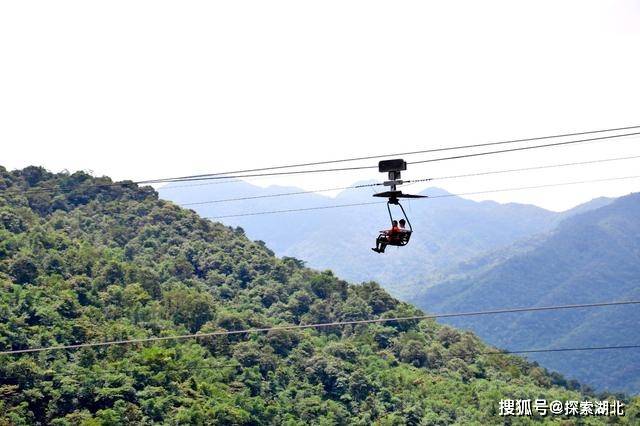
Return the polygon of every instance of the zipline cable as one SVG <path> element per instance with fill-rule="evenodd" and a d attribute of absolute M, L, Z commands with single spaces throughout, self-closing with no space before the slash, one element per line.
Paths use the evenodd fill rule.
<path fill-rule="evenodd" d="M 292 171 L 276 172 L 239 175 L 233 175 L 229 174 L 225 175 L 212 174 L 199 177 L 188 177 L 147 181 L 136 181 L 135 184 L 151 184 L 181 182 L 189 182 L 211 180 L 221 180 L 242 178 L 293 175 L 347 171 L 378 169 L 377 165 L 359 166 L 336 168 L 322 169 L 315 169 Z M 409 162 L 406 164 L 421 164 L 459 159 L 476 157 L 529 150 L 564 146 L 574 144 L 601 141 L 618 138 L 640 135 L 640 132 L 629 133 L 569 141 L 559 142 L 498 150 L 444 157 L 435 158 L 424 160 Z"/>
<path fill-rule="evenodd" d="M 509 350 L 497 351 L 493 353 L 484 353 L 487 354 L 507 354 L 505 355 L 514 354 L 544 353 L 562 352 L 577 351 L 589 351 L 610 350 L 633 349 L 640 348 L 640 345 L 624 345 L 620 346 L 602 346 L 582 347 L 560 348 L 535 349 L 523 350 L 515 350 L 511 351 Z"/>
<path fill-rule="evenodd" d="M 230 202 L 237 201 L 252 200 L 265 198 L 269 198 L 291 196 L 307 194 L 313 194 L 317 193 L 352 189 L 377 186 L 382 184 L 374 184 L 341 187 L 325 188 L 316 190 L 300 191 L 254 196 L 230 198 L 197 202 L 183 203 L 178 203 L 179 206 L 189 206 L 209 204 Z"/>
<path fill-rule="evenodd" d="M 206 175 L 195 175 L 178 178 L 166 178 L 138 181 L 124 181 L 115 183 L 95 184 L 89 185 L 83 188 L 94 187 L 98 188 L 119 187 L 125 187 L 133 185 L 146 185 L 164 183 L 189 182 L 210 180 L 235 181 L 240 178 L 246 178 L 319 173 L 373 169 L 378 166 L 360 166 L 353 167 L 291 171 L 283 172 L 240 175 L 223 175 L 223 173 L 214 173 Z M 409 164 L 418 164 L 482 156 L 527 150 L 563 146 L 573 144 L 601 141 L 618 138 L 640 135 L 640 131 L 592 138 L 544 144 L 500 150 L 438 158 L 409 162 Z M 2 196 L 15 195 L 43 192 L 71 192 L 78 188 L 73 188 L 69 190 L 62 190 L 58 188 L 36 188 L 12 192 L 8 187 L 9 191 L 3 190 Z M 618 129 L 608 129 L 568 134 L 526 139 L 535 140 L 557 138 L 562 136 L 587 134 L 611 131 Z M 270 170 L 293 167 L 294 165 L 278 166 L 251 170 Z M 376 158 L 409 154 L 410 153 L 398 153 L 381 156 L 372 156 Z M 356 161 L 352 159 L 344 159 L 342 160 L 331 160 L 331 162 Z M 462 147 L 441 148 L 437 150 L 462 149 Z M 517 141 L 494 142 L 490 144 L 512 143 Z M 639 128 L 640 126 L 631 126 L 619 129 Z M 423 151 L 414 151 L 415 153 L 430 151 L 426 150 Z M 475 145 L 467 145 L 464 147 L 472 147 Z"/>
<path fill-rule="evenodd" d="M 498 189 L 468 192 L 453 194 L 443 194 L 415 200 L 413 201 L 427 200 L 431 199 L 486 194 L 502 192 L 547 188 L 582 184 L 635 179 L 640 178 L 640 175 L 629 176 L 577 181 L 528 186 L 504 188 Z M 352 203 L 313 207 L 265 211 L 205 217 L 207 219 L 219 219 L 228 218 L 249 216 L 268 215 L 272 214 L 298 212 L 329 209 L 362 206 L 377 204 L 386 204 L 386 201 L 372 201 L 370 202 Z"/>
<path fill-rule="evenodd" d="M 160 341 L 194 339 L 219 336 L 262 333 L 273 331 L 307 329 L 317 329 L 338 326 L 371 324 L 392 322 L 415 321 L 430 319 L 479 316 L 511 313 L 534 312 L 587 308 L 619 306 L 640 304 L 640 300 L 629 300 L 625 301 L 602 302 L 578 304 L 520 308 L 497 309 L 492 310 L 410 316 L 404 317 L 381 318 L 362 320 L 339 321 L 324 323 L 289 325 L 238 330 L 230 330 L 170 336 L 159 336 L 144 338 L 64 345 L 13 350 L 0 351 L 0 355 L 11 355 L 59 350 L 65 350 L 92 347 L 99 347 Z"/>
<path fill-rule="evenodd" d="M 526 142 L 584 135 L 602 133 L 635 129 L 640 128 L 640 125 L 631 126 L 570 133 L 568 133 L 503 141 L 464 145 L 420 150 L 404 152 L 374 155 L 322 161 L 292 164 L 249 169 L 194 175 L 190 175 L 171 178 L 167 178 L 155 179 L 137 182 L 138 183 L 158 183 L 162 181 L 168 181 L 190 179 L 244 173 L 314 166 L 366 160 L 430 153 L 464 149 L 468 149 Z"/>
<path fill-rule="evenodd" d="M 475 177 L 488 175 L 499 174 L 555 168 L 571 166 L 584 165 L 617 161 L 635 159 L 640 158 L 640 155 L 636 156 L 630 156 L 577 162 L 538 166 L 492 171 L 429 178 L 406 180 L 403 184 L 411 184 L 430 181 L 445 180 L 468 177 Z M 376 183 L 372 184 L 365 184 L 352 186 L 327 188 L 312 190 L 307 190 L 281 193 L 231 198 L 185 203 L 176 203 L 180 206 L 189 206 L 220 203 L 278 197 L 302 195 L 342 190 L 357 189 L 369 187 L 382 186 L 384 183 Z"/>
<path fill-rule="evenodd" d="M 404 181 L 406 183 L 415 183 L 436 180 L 445 180 L 469 177 L 476 177 L 489 175 L 538 170 L 565 167 L 583 165 L 596 164 L 617 161 L 636 159 L 640 158 L 637 154 L 633 156 L 618 157 L 612 158 L 591 160 L 578 162 L 563 163 L 550 165 L 533 166 L 520 168 L 508 169 L 493 171 L 477 172 L 471 173 L 430 178 Z"/>
<path fill-rule="evenodd" d="M 455 358 L 464 359 L 481 356 L 506 355 L 523 355 L 537 353 L 551 353 L 610 350 L 619 350 L 640 349 L 640 345 L 622 345 L 618 346 L 602 346 L 580 347 L 547 348 L 515 350 L 505 350 L 483 351 L 466 354 L 453 354 L 449 353 L 440 355 L 440 359 L 451 359 Z M 120 373 L 125 374 L 130 373 L 143 374 L 147 373 L 151 374 L 155 373 L 152 368 L 158 366 L 147 364 L 138 364 L 139 368 L 135 369 L 107 368 L 101 368 L 97 370 L 86 369 L 81 371 L 63 371 L 45 370 L 40 374 L 45 375 L 52 374 L 70 376 L 85 376 L 92 373 L 109 374 L 113 374 Z M 162 368 L 162 373 L 175 373 L 214 370 L 218 368 L 233 367 L 244 367 L 238 360 L 237 362 L 220 363 L 208 366 L 187 366 L 183 368 Z M 204 358 L 216 361 L 214 358 Z M 180 360 L 170 360 L 177 363 Z M 144 371 L 146 367 L 150 371 Z"/>

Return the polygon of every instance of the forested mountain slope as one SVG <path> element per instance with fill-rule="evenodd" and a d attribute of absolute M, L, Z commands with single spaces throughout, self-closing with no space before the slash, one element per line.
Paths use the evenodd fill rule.
<path fill-rule="evenodd" d="M 410 301 L 429 311 L 446 312 L 469 309 L 488 309 L 505 306 L 514 307 L 598 302 L 603 301 L 640 299 L 640 194 L 631 194 L 603 207 L 567 219 L 550 235 L 473 261 L 459 267 L 457 277 L 425 290 Z M 495 317 L 481 320 L 450 319 L 450 323 L 473 330 L 493 344 L 512 349 L 535 346 L 545 348 L 569 346 L 631 345 L 640 343 L 640 313 L 637 305 L 547 313 L 532 313 L 502 318 Z M 598 388 L 639 393 L 640 389 L 640 352 L 636 350 L 592 352 L 572 355 L 544 354 L 531 356 L 543 364 Z"/>
<path fill-rule="evenodd" d="M 232 335 L 195 340 L 169 340 L 160 342 L 0 356 L 0 425 L 46 424 L 71 425 L 168 423 L 172 424 L 495 424 L 500 398 L 583 399 L 583 395 L 566 389 L 565 380 L 517 357 L 485 354 L 490 349 L 472 334 L 426 321 L 421 321 Z M 239 231 L 200 218 L 194 213 L 158 199 L 153 189 L 111 184 L 108 178 L 95 179 L 83 173 L 53 175 L 40 168 L 30 167 L 20 171 L 0 172 L 0 351 L 56 345 L 280 325 L 414 315 L 420 311 L 391 297 L 376 284 L 350 285 L 328 272 L 312 271 L 293 258 L 278 259 L 262 244 L 250 241 Z M 636 400 L 621 423 L 633 424 L 638 418 Z M 513 424 L 530 424 L 528 419 L 513 419 Z M 586 423 L 600 424 L 603 419 L 591 418 Z"/>
<path fill-rule="evenodd" d="M 358 282 L 374 279 L 398 297 L 407 298 L 417 289 L 442 279 L 449 270 L 464 261 L 494 250 L 508 246 L 521 239 L 553 229 L 559 221 L 580 210 L 587 210 L 610 200 L 602 199 L 563 213 L 557 213 L 533 206 L 514 203 L 478 202 L 453 196 L 440 188 L 430 188 L 421 192 L 433 199 L 406 201 L 405 207 L 415 230 L 410 245 L 399 250 L 389 247 L 389 254 L 383 258 L 371 250 L 378 230 L 390 226 L 385 204 L 329 209 L 300 213 L 231 217 L 220 219 L 226 224 L 243 227 L 250 238 L 262 240 L 279 255 L 297 257 L 305 260 L 309 266 L 321 269 L 329 268 L 347 279 Z M 287 197 L 259 198 L 221 203 L 188 204 L 202 216 L 223 216 L 255 212 L 372 202 L 372 188 L 346 190 L 332 198 L 316 194 L 303 194 Z M 178 183 L 158 189 L 161 197 L 182 204 L 284 193 L 299 192 L 299 188 L 277 187 L 261 188 L 245 182 L 218 183 L 188 186 Z"/>

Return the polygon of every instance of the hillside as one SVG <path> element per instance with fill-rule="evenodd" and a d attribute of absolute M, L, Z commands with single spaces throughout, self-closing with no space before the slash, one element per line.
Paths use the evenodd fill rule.
<path fill-rule="evenodd" d="M 574 210 L 562 213 L 551 212 L 534 206 L 513 203 L 477 202 L 456 197 L 439 188 L 428 188 L 421 193 L 435 198 L 428 200 L 412 201 L 405 204 L 415 231 L 411 244 L 401 250 L 391 248 L 384 258 L 368 250 L 374 243 L 377 230 L 388 226 L 389 219 L 384 205 L 370 205 L 348 208 L 328 209 L 314 212 L 223 218 L 225 224 L 242 227 L 250 238 L 264 240 L 278 255 L 302 258 L 311 267 L 332 270 L 349 280 L 359 282 L 374 279 L 399 298 L 407 298 L 418 288 L 443 279 L 446 273 L 461 262 L 510 245 L 519 240 L 553 229 L 560 220 L 573 214 Z M 278 197 L 223 203 L 201 204 L 187 206 L 205 217 L 239 214 L 250 212 L 372 202 L 371 190 L 344 190 L 335 199 L 317 194 L 305 194 L 283 198 Z M 300 191 L 299 188 L 270 187 L 266 189 L 243 182 L 185 187 L 182 183 L 158 189 L 161 196 L 178 204 Z M 604 199 L 594 204 L 588 203 L 575 210 L 587 210 L 608 201 Z"/>
<path fill-rule="evenodd" d="M 154 343 L 0 356 L 0 425 L 52 424 L 59 425 L 134 424 L 404 424 L 494 424 L 500 398 L 581 399 L 585 396 L 566 388 L 577 386 L 517 357 L 485 354 L 489 348 L 474 335 L 429 321 L 418 321 L 237 335 L 196 340 L 170 340 Z M 247 240 L 242 231 L 204 220 L 194 213 L 158 199 L 155 191 L 130 184 L 113 185 L 108 178 L 95 178 L 83 173 L 53 175 L 40 168 L 30 167 L 20 171 L 0 171 L 0 351 L 33 347 L 279 325 L 415 315 L 420 311 L 391 297 L 376 284 L 349 285 L 329 272 L 310 271 L 294 258 L 277 258 L 263 244 Z M 637 400 L 621 423 L 633 424 L 637 419 Z M 512 424 L 530 424 L 529 419 L 514 419 Z M 585 424 L 600 424 L 603 420 L 591 417 Z"/>
<path fill-rule="evenodd" d="M 455 278 L 426 289 L 411 300 L 416 305 L 434 312 L 446 312 L 469 309 L 488 309 L 505 306 L 535 306 L 640 299 L 640 194 L 633 194 L 600 208 L 568 218 L 551 234 L 461 265 Z M 635 305 L 593 310 L 578 310 L 569 312 L 537 313 L 479 321 L 452 319 L 449 323 L 471 329 L 491 343 L 512 349 L 533 346 L 545 348 L 590 345 L 615 345 L 636 344 L 640 343 L 640 313 Z M 629 350 L 594 352 L 572 356 L 545 354 L 531 357 L 547 366 L 598 388 L 636 393 L 640 392 L 640 351 Z"/>

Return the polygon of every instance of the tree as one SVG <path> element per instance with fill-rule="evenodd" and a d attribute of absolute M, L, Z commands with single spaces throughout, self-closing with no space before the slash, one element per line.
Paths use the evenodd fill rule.
<path fill-rule="evenodd" d="M 31 256 L 25 255 L 21 255 L 12 262 L 10 269 L 10 273 L 16 283 L 20 284 L 33 283 L 38 275 L 38 269 L 37 265 L 35 261 Z"/>
<path fill-rule="evenodd" d="M 399 359 L 403 362 L 409 363 L 417 367 L 421 367 L 428 366 L 428 355 L 423 343 L 419 341 L 414 340 L 410 340 L 402 343 L 399 349 Z"/>

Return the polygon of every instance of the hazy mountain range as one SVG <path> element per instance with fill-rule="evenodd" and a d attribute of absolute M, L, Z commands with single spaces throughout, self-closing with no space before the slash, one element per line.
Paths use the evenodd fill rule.
<path fill-rule="evenodd" d="M 354 282 L 374 280 L 381 283 L 396 296 L 403 298 L 411 296 L 418 287 L 430 286 L 448 277 L 460 263 L 492 251 L 509 246 L 517 241 L 552 230 L 561 220 L 574 214 L 604 205 L 611 201 L 603 197 L 562 213 L 553 212 L 535 206 L 515 203 L 503 204 L 489 201 L 477 202 L 453 196 L 440 188 L 429 188 L 420 193 L 434 198 L 405 203 L 405 207 L 415 230 L 410 245 L 401 249 L 390 247 L 384 256 L 371 251 L 378 230 L 388 227 L 389 219 L 385 204 L 379 204 L 292 213 L 220 218 L 225 224 L 243 227 L 250 238 L 265 241 L 279 256 L 290 256 L 302 259 L 311 267 L 319 269 L 332 269 L 341 276 Z M 352 204 L 378 200 L 371 197 L 373 189 L 345 190 L 335 198 L 314 194 L 308 194 L 186 206 L 206 217 L 215 217 L 266 211 Z M 165 187 L 158 190 L 161 197 L 182 204 L 302 191 L 300 188 L 273 186 L 265 189 L 245 182 L 186 187 L 177 183 L 178 188 Z"/>

